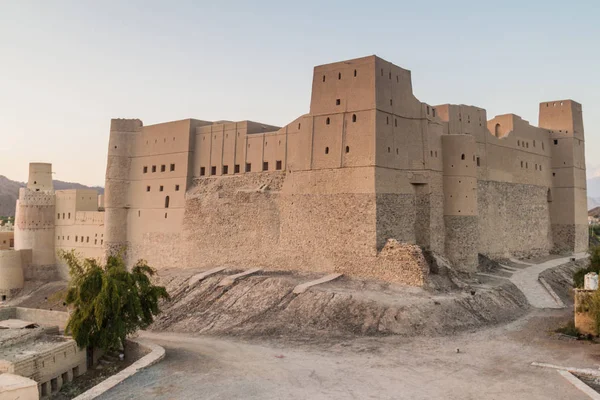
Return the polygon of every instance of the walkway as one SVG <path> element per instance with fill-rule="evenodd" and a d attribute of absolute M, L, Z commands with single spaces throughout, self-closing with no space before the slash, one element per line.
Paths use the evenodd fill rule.
<path fill-rule="evenodd" d="M 545 270 L 559 266 L 568 262 L 574 257 L 578 260 L 587 257 L 587 253 L 578 253 L 573 256 L 558 258 L 538 264 L 531 264 L 523 261 L 511 259 L 513 266 L 502 265 L 502 268 L 494 273 L 481 275 L 493 275 L 499 278 L 506 278 L 516 285 L 526 297 L 531 306 L 537 308 L 564 308 L 562 301 L 559 305 L 555 299 L 555 296 L 549 292 L 550 288 L 547 289 L 539 280 L 539 275 Z"/>

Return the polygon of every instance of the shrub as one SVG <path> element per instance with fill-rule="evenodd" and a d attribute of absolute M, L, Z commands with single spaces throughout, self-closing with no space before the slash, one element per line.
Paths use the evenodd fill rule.
<path fill-rule="evenodd" d="M 584 278 L 587 273 L 594 272 L 600 274 L 600 246 L 594 246 L 596 247 L 591 247 L 588 251 L 590 255 L 588 267 L 577 271 L 573 274 L 574 288 L 584 288 Z"/>
<path fill-rule="evenodd" d="M 66 261 L 69 268 L 70 279 L 65 302 L 73 308 L 65 331 L 72 335 L 79 347 L 93 346 L 108 351 L 124 348 L 126 337 L 139 329 L 147 328 L 153 321 L 153 317 L 160 312 L 158 304 L 160 299 L 170 298 L 164 287 L 152 285 L 150 278 L 155 274 L 155 270 L 148 266 L 145 261 L 139 260 L 129 272 L 121 253 L 107 258 L 106 265 L 101 265 L 97 260 L 89 258 L 81 259 L 72 250 L 68 252 L 60 251 L 59 256 Z"/>

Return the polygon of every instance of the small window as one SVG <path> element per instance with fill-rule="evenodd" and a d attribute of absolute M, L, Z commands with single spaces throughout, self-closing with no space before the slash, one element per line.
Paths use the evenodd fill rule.
<path fill-rule="evenodd" d="M 216 166 L 211 166 L 211 175 L 214 175 L 212 176 L 216 175 Z"/>
<path fill-rule="evenodd" d="M 430 150 L 430 157 L 433 157 L 433 150 Z"/>
<path fill-rule="evenodd" d="M 146 189 L 147 192 L 150 192 L 151 188 L 150 186 L 147 186 Z"/>
<path fill-rule="evenodd" d="M 554 141 L 554 145 L 557 145 L 558 144 L 558 140 L 555 139 Z"/>
<path fill-rule="evenodd" d="M 263 162 L 263 171 L 268 171 L 269 167 L 269 166 L 268 162 Z"/>
<path fill-rule="evenodd" d="M 533 147 L 536 147 L 536 142 L 537 141 L 533 140 Z"/>
<path fill-rule="evenodd" d="M 461 156 L 461 160 L 465 160 L 465 154 L 462 154 Z"/>
<path fill-rule="evenodd" d="M 477 166 L 480 166 L 480 157 L 477 157 L 476 160 Z"/>
<path fill-rule="evenodd" d="M 353 123 L 356 122 L 357 117 L 356 114 L 353 114 L 352 117 L 352 121 Z"/>
<path fill-rule="evenodd" d="M 543 141 L 542 144 L 542 150 L 545 150 L 545 146 Z"/>
<path fill-rule="evenodd" d="M 145 166 L 143 168 L 143 173 L 147 173 L 148 172 L 148 168 L 149 167 Z"/>
<path fill-rule="evenodd" d="M 436 117 L 436 109 L 434 108 L 432 108 L 432 116 L 435 117 Z"/>
<path fill-rule="evenodd" d="M 326 79 L 325 75 L 323 75 L 322 80 L 324 83 Z"/>
<path fill-rule="evenodd" d="M 205 176 L 205 167 L 201 167 L 200 170 L 200 176 Z"/>
<path fill-rule="evenodd" d="M 62 213 L 62 219 L 65 219 L 65 213 Z M 69 217 L 70 219 L 70 215 L 69 213 Z"/>
<path fill-rule="evenodd" d="M 542 165 L 539 165 L 539 170 L 542 171 Z"/>
<path fill-rule="evenodd" d="M 160 185 L 159 187 L 159 191 L 162 192 L 164 191 L 164 186 Z"/>
<path fill-rule="evenodd" d="M 500 137 L 500 124 L 496 124 L 495 127 L 495 135 L 496 137 Z"/>
<path fill-rule="evenodd" d="M 520 148 L 520 146 L 521 144 L 519 140 L 518 139 L 517 144 Z"/>
<path fill-rule="evenodd" d="M 386 116 L 386 124 L 389 124 L 389 116 Z"/>
<path fill-rule="evenodd" d="M 526 169 L 528 169 L 528 162 L 526 162 L 525 165 Z"/>
<path fill-rule="evenodd" d="M 552 175 L 554 178 L 556 175 L 556 173 L 553 172 Z"/>
<path fill-rule="evenodd" d="M 347 153 L 349 153 L 350 150 L 349 146 L 346 146 L 345 151 Z"/>
<path fill-rule="evenodd" d="M 78 236 L 75 236 L 75 242 L 78 242 Z"/>
<path fill-rule="evenodd" d="M 224 175 L 228 174 L 228 165 L 223 165 L 222 168 L 222 174 Z"/>
<path fill-rule="evenodd" d="M 330 119 L 328 116 L 326 120 L 326 125 L 329 125 L 330 123 Z"/>
<path fill-rule="evenodd" d="M 238 164 L 234 165 L 234 173 L 240 173 L 240 166 L 241 165 Z"/>
<path fill-rule="evenodd" d="M 399 150 L 397 147 L 396 149 L 396 153 L 398 156 L 399 152 Z"/>
<path fill-rule="evenodd" d="M 153 165 L 152 167 L 152 171 L 153 173 L 156 172 L 156 165 Z"/>
<path fill-rule="evenodd" d="M 389 146 L 387 149 L 388 153 L 392 152 L 391 151 L 391 149 Z"/>
<path fill-rule="evenodd" d="M 89 236 L 87 236 L 86 239 L 86 243 L 89 243 Z"/>
<path fill-rule="evenodd" d="M 169 208 L 169 204 L 170 200 L 169 196 L 166 196 L 165 199 L 165 208 Z"/>
<path fill-rule="evenodd" d="M 529 148 L 529 142 L 526 142 L 526 148 Z"/>
<path fill-rule="evenodd" d="M 298 130 L 302 129 L 301 128 L 301 123 L 298 123 Z"/>
<path fill-rule="evenodd" d="M 426 108 L 428 116 L 430 113 L 430 107 L 428 106 Z"/>
<path fill-rule="evenodd" d="M 70 211 L 68 214 L 68 219 L 70 219 L 71 215 Z"/>
<path fill-rule="evenodd" d="M 357 75 L 357 70 L 354 70 L 354 77 L 358 76 Z"/>
<path fill-rule="evenodd" d="M 336 105 L 340 105 L 341 104 L 341 100 L 340 99 L 336 99 Z"/>
<path fill-rule="evenodd" d="M 281 170 L 282 168 L 282 161 L 278 160 L 276 162 L 276 170 Z"/>
<path fill-rule="evenodd" d="M 171 172 L 175 171 L 175 164 L 170 164 L 170 170 Z"/>
<path fill-rule="evenodd" d="M 390 106 L 394 105 L 393 104 L 393 100 L 391 98 L 390 100 Z"/>
<path fill-rule="evenodd" d="M 245 172 L 251 172 L 251 163 L 246 163 L 245 166 Z"/>
<path fill-rule="evenodd" d="M 161 172 L 165 172 L 166 170 L 166 165 L 161 165 Z"/>
<path fill-rule="evenodd" d="M 325 154 L 329 154 L 329 147 L 326 147 L 325 150 Z"/>
<path fill-rule="evenodd" d="M 523 168 L 523 161 L 521 161 L 520 164 L 521 164 L 521 168 Z"/>
<path fill-rule="evenodd" d="M 341 73 L 338 73 L 338 80 L 342 79 L 341 78 Z"/>
<path fill-rule="evenodd" d="M 57 219 L 60 219 L 60 213 L 57 214 Z"/>

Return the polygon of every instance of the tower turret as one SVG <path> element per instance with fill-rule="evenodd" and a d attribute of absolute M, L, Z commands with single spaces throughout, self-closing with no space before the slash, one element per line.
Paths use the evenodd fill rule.
<path fill-rule="evenodd" d="M 549 130 L 551 147 L 552 186 L 548 192 L 554 247 L 556 251 L 570 251 L 574 252 L 585 251 L 588 246 L 587 201 L 584 134 L 581 104 L 571 100 L 560 100 L 540 103 L 539 126 Z"/>
<path fill-rule="evenodd" d="M 476 156 L 477 145 L 474 136 L 468 134 L 442 135 L 443 173 L 444 201 L 445 252 L 450 261 L 459 269 L 474 272 L 478 264 L 478 222 Z"/>
<path fill-rule="evenodd" d="M 111 122 L 106 175 L 104 200 L 105 214 L 105 251 L 109 254 L 127 247 L 127 225 L 129 205 L 129 173 L 131 165 L 131 155 L 136 135 L 142 128 L 142 121 L 135 119 L 113 119 Z"/>
<path fill-rule="evenodd" d="M 29 180 L 26 187 L 19 190 L 19 198 L 16 205 L 15 230 L 15 250 L 31 249 L 32 253 L 31 267 L 45 267 L 53 269 L 56 263 L 55 250 L 55 198 L 52 180 L 52 166 L 48 163 L 30 163 L 29 170 Z"/>

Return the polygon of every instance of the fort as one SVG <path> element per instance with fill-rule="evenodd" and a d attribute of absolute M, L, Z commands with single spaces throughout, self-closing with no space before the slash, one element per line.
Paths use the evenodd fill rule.
<path fill-rule="evenodd" d="M 372 278 L 418 286 L 426 282 L 428 267 L 415 252 L 416 247 L 444 256 L 458 271 L 475 272 L 479 253 L 494 258 L 537 256 L 555 252 L 579 252 L 585 250 L 588 242 L 583 122 L 581 105 L 571 99 L 541 102 L 537 128 L 513 113 L 488 119 L 485 110 L 476 106 L 422 103 L 412 93 L 411 72 L 375 56 L 371 56 L 314 67 L 310 111 L 282 128 L 251 121 L 209 121 L 190 119 L 144 126 L 138 119 L 115 119 L 111 120 L 104 200 L 91 190 L 53 191 L 50 164 L 31 164 L 28 186 L 20 191 L 15 226 L 14 249 L 10 256 L 0 254 L 0 274 L 10 275 L 15 287 L 24 279 L 14 269 L 20 262 L 25 278 L 53 273 L 65 278 L 66 270 L 56 259 L 56 249 L 74 248 L 87 257 L 101 257 L 103 252 L 126 248 L 129 262 L 143 258 L 156 268 L 239 266 L 278 270 L 333 271 L 357 277 Z"/>

